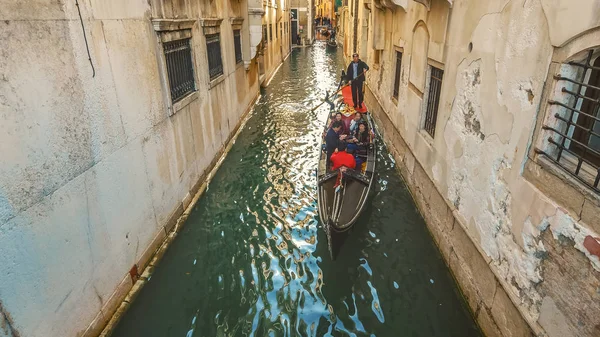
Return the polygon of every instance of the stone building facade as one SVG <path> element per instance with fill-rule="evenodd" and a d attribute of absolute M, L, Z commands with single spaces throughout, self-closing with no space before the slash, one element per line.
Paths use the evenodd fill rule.
<path fill-rule="evenodd" d="M 263 66 L 264 74 L 272 74 L 289 51 L 289 30 L 281 29 L 289 20 L 289 0 L 277 0 L 277 8 L 258 0 L 161 0 L 139 1 L 99 0 L 57 1 L 43 0 L 31 2 L 0 0 L 0 231 L 0 337 L 32 336 L 95 336 L 103 328 L 187 206 L 258 96 L 260 82 L 257 52 L 263 39 L 262 23 L 267 19 L 280 29 L 265 53 L 269 55 Z"/>
<path fill-rule="evenodd" d="M 266 0 L 262 2 L 264 13 L 262 20 L 262 40 L 258 51 L 259 73 L 261 84 L 265 84 L 272 76 L 284 59 L 289 53 L 291 49 L 291 8 L 290 0 Z"/>
<path fill-rule="evenodd" d="M 480 326 L 488 336 L 600 336 L 600 202 L 599 176 L 600 156 L 600 14 L 600 2 L 596 0 L 418 0 L 350 0 L 340 11 L 345 57 L 357 51 L 370 66 L 365 92 L 366 100 L 396 161 L 422 212 L 430 231 L 459 284 Z"/>

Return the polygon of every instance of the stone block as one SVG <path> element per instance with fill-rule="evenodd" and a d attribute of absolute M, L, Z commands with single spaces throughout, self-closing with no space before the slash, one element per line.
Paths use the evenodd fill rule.
<path fill-rule="evenodd" d="M 127 273 L 122 280 L 108 300 L 107 300 L 102 309 L 102 312 L 108 321 L 116 311 L 125 297 L 126 297 L 133 285 L 133 283 L 130 275 Z"/>
<path fill-rule="evenodd" d="M 593 230 L 597 233 L 600 233 L 600 204 L 596 201 L 586 198 L 583 207 L 581 214 L 581 220 Z"/>
<path fill-rule="evenodd" d="M 546 296 L 543 298 L 539 316 L 538 323 L 542 326 L 549 337 L 575 337 L 575 335 L 568 325 L 565 317 L 556 305 L 552 298 Z"/>
<path fill-rule="evenodd" d="M 492 316 L 503 336 L 508 337 L 532 337 L 533 335 L 529 326 L 508 296 L 504 289 L 499 286 L 496 291 L 491 312 Z"/>
<path fill-rule="evenodd" d="M 451 252 L 450 255 L 449 265 L 453 275 L 460 287 L 461 291 L 467 302 L 471 311 L 476 313 L 479 308 L 481 302 L 480 297 L 474 284 L 473 279 L 468 269 L 464 264 L 464 262 L 460 260 L 454 252 Z"/>
<path fill-rule="evenodd" d="M 480 328 L 484 334 L 488 337 L 503 337 L 501 332 L 491 316 L 491 315 L 486 307 L 482 307 L 479 311 L 477 318 L 477 322 Z"/>
<path fill-rule="evenodd" d="M 107 323 L 107 320 L 105 316 L 101 310 L 89 325 L 87 329 L 82 333 L 77 336 L 84 337 L 94 337 L 99 336 L 102 331 L 102 330 Z"/>
<path fill-rule="evenodd" d="M 147 266 L 156 251 L 164 241 L 166 237 L 166 233 L 164 229 L 159 230 L 150 244 L 143 253 L 139 260 L 138 260 L 137 264 L 139 271 L 143 271 Z"/>
<path fill-rule="evenodd" d="M 179 218 L 183 213 L 184 211 L 183 206 L 180 202 L 171 214 L 166 223 L 164 227 L 166 235 L 167 234 L 169 234 L 174 228 Z"/>
<path fill-rule="evenodd" d="M 415 158 L 408 150 L 405 154 L 404 159 L 405 166 L 407 167 L 409 173 L 412 175 L 414 171 L 415 163 Z"/>
<path fill-rule="evenodd" d="M 120 320 L 130 307 L 131 303 L 127 301 L 123 301 L 120 305 L 115 313 L 109 321 L 105 327 L 99 335 L 91 335 L 89 336 L 110 337 L 112 333 L 118 324 Z"/>
<path fill-rule="evenodd" d="M 491 308 L 494 295 L 496 291 L 496 280 L 495 276 L 475 245 L 460 224 L 456 223 L 449 236 L 450 244 L 457 256 L 462 262 L 462 267 L 468 269 L 468 274 L 474 276 L 472 281 L 474 286 L 485 305 Z"/>
<path fill-rule="evenodd" d="M 434 185 L 431 183 L 432 190 L 428 192 L 429 198 L 429 210 L 434 220 L 434 224 L 438 226 L 439 230 L 442 231 L 451 230 L 454 222 L 454 217 L 451 210 L 445 200 Z"/>
<path fill-rule="evenodd" d="M 191 202 L 192 198 L 193 197 L 191 193 L 188 192 L 185 196 L 182 201 L 182 205 L 185 211 L 187 209 Z"/>

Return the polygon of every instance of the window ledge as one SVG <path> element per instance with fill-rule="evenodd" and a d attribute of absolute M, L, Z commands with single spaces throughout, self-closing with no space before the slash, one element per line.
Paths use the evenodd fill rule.
<path fill-rule="evenodd" d="M 226 77 L 224 73 L 214 79 L 210 81 L 209 86 L 209 90 L 216 86 L 225 80 Z"/>
<path fill-rule="evenodd" d="M 171 116 L 175 114 L 187 106 L 192 102 L 198 99 L 199 95 L 197 90 L 185 96 L 180 100 L 174 103 L 173 104 L 171 108 L 170 115 Z"/>
<path fill-rule="evenodd" d="M 153 27 L 155 31 L 171 31 L 178 30 L 191 29 L 197 20 L 194 19 L 153 19 L 152 21 Z"/>
<path fill-rule="evenodd" d="M 235 68 L 236 70 L 244 66 L 244 62 L 242 61 L 238 62 L 237 62 L 235 66 Z"/>
<path fill-rule="evenodd" d="M 434 139 L 425 129 L 421 129 L 420 128 L 419 133 L 427 145 L 431 148 L 433 148 L 433 143 Z"/>
<path fill-rule="evenodd" d="M 584 195 L 584 196 L 596 201 L 600 203 L 600 196 L 594 191 L 590 188 L 585 185 L 576 178 L 570 173 L 542 155 L 539 155 L 535 161 L 538 165 L 560 179 L 566 184 L 570 186 Z M 563 151 L 563 157 L 567 157 L 570 155 L 565 156 Z"/>

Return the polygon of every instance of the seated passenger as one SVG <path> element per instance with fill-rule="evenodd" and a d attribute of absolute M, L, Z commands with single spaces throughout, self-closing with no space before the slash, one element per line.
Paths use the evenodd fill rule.
<path fill-rule="evenodd" d="M 360 112 L 356 112 L 352 121 L 351 122 L 349 129 L 349 134 L 352 135 L 353 135 L 358 128 L 358 125 L 365 121 L 362 119 L 362 115 Z"/>
<path fill-rule="evenodd" d="M 358 154 L 364 154 L 366 147 L 370 142 L 370 134 L 367 128 L 367 123 L 359 123 L 359 127 L 356 131 L 353 138 L 349 141 L 348 148 L 355 154 L 356 166 L 358 170 L 361 170 L 361 166 L 365 160 Z"/>
<path fill-rule="evenodd" d="M 340 167 L 345 167 L 353 169 L 356 167 L 356 162 L 354 156 L 346 151 L 347 148 L 345 143 L 341 143 L 332 155 L 331 158 L 332 166 L 332 170 L 336 170 L 342 168 Z"/>
<path fill-rule="evenodd" d="M 348 131 L 345 124 L 343 120 L 343 117 L 341 112 L 337 112 L 336 115 L 336 121 L 340 121 L 338 122 L 342 123 L 342 129 L 340 132 L 340 134 L 347 135 L 348 133 Z"/>
<path fill-rule="evenodd" d="M 348 147 L 356 151 L 360 150 L 364 150 L 366 146 L 370 141 L 370 134 L 367 129 L 367 122 L 358 123 L 358 127 L 353 134 L 352 138 L 348 139 Z"/>
<path fill-rule="evenodd" d="M 324 139 L 326 136 L 327 132 L 333 123 L 336 119 L 336 113 L 334 112 L 332 112 L 330 116 L 329 120 L 325 129 L 322 136 Z"/>
<path fill-rule="evenodd" d="M 328 131 L 325 138 L 326 145 L 327 161 L 328 164 L 332 155 L 337 149 L 340 145 L 341 142 L 345 139 L 346 135 L 339 135 L 342 127 L 342 122 L 338 121 L 334 121 Z"/>

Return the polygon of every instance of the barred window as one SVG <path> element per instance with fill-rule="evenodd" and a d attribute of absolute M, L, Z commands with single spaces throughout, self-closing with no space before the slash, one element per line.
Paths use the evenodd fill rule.
<path fill-rule="evenodd" d="M 206 40 L 208 60 L 210 79 L 212 80 L 217 77 L 223 74 L 223 67 L 221 54 L 220 39 L 220 33 L 214 34 L 206 35 Z"/>
<path fill-rule="evenodd" d="M 435 130 L 436 126 L 439 102 L 440 97 L 443 74 L 443 70 L 439 69 L 435 67 L 431 66 L 431 72 L 429 84 L 429 88 L 427 101 L 427 105 L 425 117 L 424 129 L 433 137 L 435 136 Z"/>
<path fill-rule="evenodd" d="M 398 51 L 396 51 L 396 64 L 394 80 L 393 95 L 394 99 L 398 99 L 399 95 L 399 89 L 401 77 L 402 59 L 402 53 Z"/>
<path fill-rule="evenodd" d="M 242 57 L 241 38 L 241 33 L 239 29 L 235 30 L 234 31 L 234 40 L 235 54 L 236 64 L 242 62 Z"/>
<path fill-rule="evenodd" d="M 176 102 L 190 93 L 196 90 L 191 50 L 190 39 L 179 40 L 163 43 L 164 51 L 172 103 Z"/>
<path fill-rule="evenodd" d="M 545 156 L 561 168 L 598 193 L 600 192 L 600 56 L 594 55 L 594 51 L 590 50 L 584 60 L 567 62 L 561 66 L 561 74 L 554 77 L 560 89 L 560 94 L 548 102 L 554 114 L 548 118 L 542 128 L 548 136 L 546 140 L 548 145 L 542 149 L 536 148 L 536 152 Z"/>

